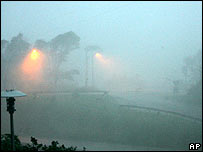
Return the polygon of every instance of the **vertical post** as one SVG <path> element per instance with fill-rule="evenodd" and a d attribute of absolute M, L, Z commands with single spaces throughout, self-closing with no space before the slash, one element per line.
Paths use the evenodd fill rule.
<path fill-rule="evenodd" d="M 15 99 L 13 97 L 9 97 L 8 99 L 7 97 L 7 111 L 9 112 L 10 116 L 10 124 L 11 138 L 11 150 L 14 151 L 15 151 L 14 136 L 14 127 L 13 118 L 13 114 L 15 110 L 14 106 L 15 102 L 14 104 Z"/>
<path fill-rule="evenodd" d="M 11 150 L 14 151 L 15 151 L 14 140 L 14 126 L 13 119 L 13 115 L 11 112 L 10 117 L 10 122 L 11 136 Z"/>
<path fill-rule="evenodd" d="M 85 76 L 85 86 L 87 89 L 88 77 L 88 51 L 86 49 L 86 69 L 85 73 L 86 71 Z"/>
<path fill-rule="evenodd" d="M 92 87 L 94 87 L 94 52 L 92 55 Z"/>

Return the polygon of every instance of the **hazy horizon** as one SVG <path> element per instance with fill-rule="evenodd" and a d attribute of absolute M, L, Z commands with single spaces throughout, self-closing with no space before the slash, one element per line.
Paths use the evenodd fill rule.
<path fill-rule="evenodd" d="M 2 6 L 1 13 L 1 39 L 10 40 L 19 33 L 23 34 L 25 40 L 32 44 L 39 39 L 49 41 L 56 36 L 65 32 L 72 31 L 80 37 L 80 48 L 70 53 L 68 62 L 63 64 L 64 69 L 69 68 L 71 62 L 71 66 L 76 68 L 80 71 L 80 75 L 76 79 L 78 84 L 84 84 L 85 55 L 84 48 L 88 45 L 99 45 L 103 50 L 102 54 L 107 58 L 112 61 L 114 69 L 103 68 L 97 66 L 95 77 L 98 86 L 105 80 L 111 81 L 115 76 L 132 79 L 138 76 L 142 79 L 143 86 L 157 90 L 168 90 L 171 85 L 165 78 L 169 78 L 174 80 L 178 79 L 182 79 L 183 75 L 181 69 L 183 65 L 183 58 L 194 55 L 197 51 L 202 49 L 202 3 L 200 2 L 111 2 L 94 2 L 90 1 L 84 2 L 54 2 L 1 2 Z M 103 72 L 103 77 L 99 74 Z"/>

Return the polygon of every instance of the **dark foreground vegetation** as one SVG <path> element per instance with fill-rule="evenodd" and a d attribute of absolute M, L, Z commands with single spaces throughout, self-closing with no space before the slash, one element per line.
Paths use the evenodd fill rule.
<path fill-rule="evenodd" d="M 61 145 L 57 142 L 59 141 L 53 141 L 52 140 L 51 145 L 39 144 L 36 138 L 32 137 L 31 138 L 31 144 L 28 143 L 24 144 L 19 140 L 18 136 L 14 136 L 15 148 L 16 151 L 76 151 L 77 147 L 73 147 L 73 146 L 67 148 L 63 145 Z M 2 135 L 1 136 L 1 150 L 4 151 L 10 151 L 11 149 L 10 134 L 4 134 Z M 85 151 L 85 147 L 83 147 L 84 152 Z"/>

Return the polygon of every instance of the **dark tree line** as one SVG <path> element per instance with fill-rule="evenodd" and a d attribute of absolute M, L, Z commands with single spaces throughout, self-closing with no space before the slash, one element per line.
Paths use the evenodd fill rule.
<path fill-rule="evenodd" d="M 61 70 L 62 63 L 64 63 L 68 58 L 69 53 L 79 48 L 80 37 L 75 34 L 75 33 L 71 31 L 66 33 L 58 35 L 52 39 L 48 42 L 42 40 L 38 40 L 33 44 L 28 43 L 23 37 L 21 33 L 11 39 L 11 41 L 1 40 L 1 71 L 2 75 L 1 82 L 2 89 L 9 89 L 16 88 L 21 89 L 23 85 L 21 84 L 27 84 L 28 86 L 32 85 L 32 82 L 25 81 L 22 76 L 22 71 L 20 68 L 23 61 L 30 51 L 34 48 L 39 49 L 46 57 L 46 63 L 43 69 L 43 75 L 44 81 L 48 81 L 49 85 L 54 85 L 56 86 L 58 81 L 62 79 L 66 79 L 72 81 L 74 81 L 73 76 L 79 74 L 79 71 L 75 69 L 68 69 L 64 71 Z"/>
<path fill-rule="evenodd" d="M 32 137 L 31 136 L 30 142 L 31 140 L 31 144 L 28 143 L 22 144 L 17 135 L 14 136 L 15 150 L 18 151 L 75 151 L 77 150 L 77 146 L 75 147 L 72 146 L 67 148 L 62 144 L 61 146 L 58 141 L 53 141 L 52 140 L 51 145 L 39 144 L 36 138 Z M 4 151 L 11 151 L 11 149 L 10 134 L 3 134 L 5 135 L 1 135 L 1 150 Z M 85 149 L 87 148 L 83 147 L 83 151 L 87 150 Z"/>

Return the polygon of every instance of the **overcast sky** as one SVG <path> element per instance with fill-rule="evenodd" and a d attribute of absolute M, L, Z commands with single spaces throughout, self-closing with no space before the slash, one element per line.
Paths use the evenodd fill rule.
<path fill-rule="evenodd" d="M 72 62 L 79 68 L 84 69 L 83 62 L 77 65 L 78 61 L 83 61 L 84 57 L 82 51 L 85 46 L 91 44 L 95 44 L 101 46 L 104 50 L 103 54 L 107 57 L 112 57 L 116 58 L 119 65 L 122 65 L 124 71 L 128 73 L 129 77 L 138 74 L 142 76 L 144 80 L 149 79 L 156 84 L 162 77 L 181 78 L 181 68 L 184 57 L 192 55 L 202 48 L 202 2 L 140 2 L 128 1 L 130 2 L 120 1 L 110 2 L 106 1 L 100 2 L 85 1 L 65 2 L 67 1 L 55 2 L 43 2 L 39 1 L 35 2 L 24 1 L 20 2 L 7 2 L 1 2 L 1 39 L 11 40 L 11 38 L 21 32 L 29 43 L 33 43 L 38 39 L 43 39 L 47 41 L 60 34 L 70 31 L 75 32 L 81 39 L 81 49 L 76 51 L 72 55 L 74 60 Z M 78 57 L 79 52 L 82 56 Z"/>

